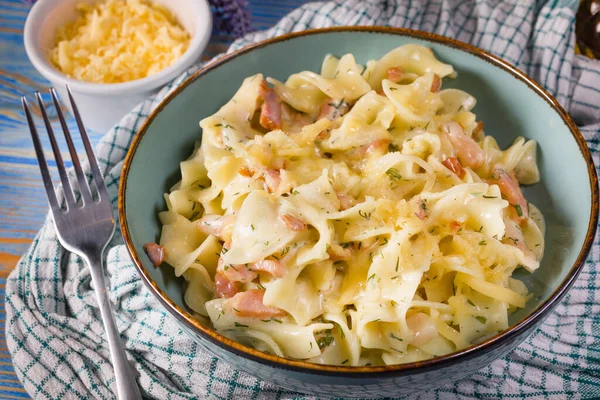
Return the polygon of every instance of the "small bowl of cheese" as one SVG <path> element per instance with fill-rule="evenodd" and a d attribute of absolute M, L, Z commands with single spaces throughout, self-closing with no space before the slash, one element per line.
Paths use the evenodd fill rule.
<path fill-rule="evenodd" d="M 134 107 L 198 61 L 209 40 L 212 27 L 212 19 L 210 9 L 206 0 L 39 0 L 31 9 L 25 24 L 24 35 L 25 48 L 32 65 L 65 97 L 66 84 L 71 88 L 86 126 L 92 130 L 107 131 Z"/>

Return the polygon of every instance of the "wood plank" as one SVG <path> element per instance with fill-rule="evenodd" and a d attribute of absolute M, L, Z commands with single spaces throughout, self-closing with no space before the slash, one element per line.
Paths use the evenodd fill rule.
<path fill-rule="evenodd" d="M 0 385 L 0 393 L 2 393 L 2 398 L 7 400 L 12 399 L 24 399 L 30 398 L 25 390 L 26 389 L 17 389 L 8 387 L 3 389 Z M 23 394 L 17 394 L 13 392 L 20 392 Z"/>
<path fill-rule="evenodd" d="M 6 278 L 8 275 L 14 268 L 21 257 L 20 255 L 15 255 L 4 252 L 0 252 L 0 278 Z"/>
<path fill-rule="evenodd" d="M 0 27 L 0 33 L 4 32 L 7 33 L 11 33 L 22 34 L 23 32 L 23 30 L 21 29 L 5 27 Z"/>

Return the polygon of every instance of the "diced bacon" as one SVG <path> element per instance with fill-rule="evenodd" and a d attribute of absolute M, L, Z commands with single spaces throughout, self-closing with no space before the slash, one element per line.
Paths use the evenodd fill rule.
<path fill-rule="evenodd" d="M 435 92 L 434 93 L 439 91 L 441 87 L 441 83 L 442 83 L 440 78 L 439 75 L 435 74 L 434 74 L 432 82 L 430 89 L 431 92 Z"/>
<path fill-rule="evenodd" d="M 349 111 L 349 104 L 341 100 L 337 104 L 334 99 L 327 98 L 321 107 L 317 120 L 324 118 L 331 120 L 337 119 L 337 118 L 342 116 Z"/>
<path fill-rule="evenodd" d="M 405 72 L 403 68 L 399 66 L 395 66 L 397 67 L 392 67 L 387 70 L 387 79 L 393 82 L 393 83 L 397 83 L 401 81 L 403 78 L 405 74 Z"/>
<path fill-rule="evenodd" d="M 264 97 L 264 102 L 262 106 L 259 121 L 260 125 L 267 129 L 271 130 L 280 129 L 282 125 L 281 112 L 281 101 L 279 97 L 275 91 L 270 89 Z"/>
<path fill-rule="evenodd" d="M 478 137 L 483 130 L 484 126 L 483 122 L 482 121 L 478 121 L 476 127 L 473 129 L 472 134 L 471 136 L 474 138 L 478 138 Z"/>
<path fill-rule="evenodd" d="M 455 235 L 459 232 L 462 227 L 462 225 L 458 222 L 453 220 L 453 221 L 450 222 L 449 227 L 452 234 Z"/>
<path fill-rule="evenodd" d="M 267 81 L 265 79 L 261 79 L 263 80 L 260 83 L 258 96 L 259 100 L 261 100 L 265 97 L 269 90 L 271 90 L 269 86 Z"/>
<path fill-rule="evenodd" d="M 251 317 L 264 319 L 274 317 L 281 317 L 286 315 L 286 312 L 278 308 L 271 306 L 266 306 L 263 302 L 265 291 L 257 289 L 252 289 L 236 294 L 230 301 L 232 307 L 237 315 L 245 317 Z"/>
<path fill-rule="evenodd" d="M 303 231 L 308 229 L 306 222 L 296 217 L 289 214 L 285 214 L 283 215 L 279 215 L 279 219 L 284 223 L 285 223 L 287 227 L 294 231 Z"/>
<path fill-rule="evenodd" d="M 267 93 L 271 90 L 269 86 L 267 81 L 264 79 L 262 79 L 259 86 L 258 91 L 258 95 L 256 101 L 256 109 L 258 109 L 261 105 Z"/>
<path fill-rule="evenodd" d="M 463 179 L 466 173 L 462 166 L 462 165 L 458 159 L 454 157 L 447 157 L 442 163 L 443 165 L 455 174 L 461 179 Z"/>
<path fill-rule="evenodd" d="M 249 267 L 252 271 L 257 272 L 265 272 L 270 274 L 276 277 L 283 277 L 288 272 L 284 265 L 281 261 L 273 260 L 260 260 L 260 261 L 250 264 L 249 263 Z"/>
<path fill-rule="evenodd" d="M 265 189 L 270 193 L 275 192 L 278 188 L 281 182 L 280 174 L 279 170 L 268 169 L 263 172 L 262 175 L 265 181 Z"/>
<path fill-rule="evenodd" d="M 481 167 L 485 161 L 485 155 L 483 151 L 473 139 L 465 134 L 463 128 L 457 122 L 451 122 L 443 124 L 442 128 L 448 137 L 456 151 L 458 158 L 463 166 L 474 168 Z"/>
<path fill-rule="evenodd" d="M 370 156 L 374 155 L 377 156 L 381 156 L 387 153 L 389 147 L 390 141 L 389 139 L 377 139 L 369 144 L 363 146 L 359 149 L 359 153 L 363 156 L 367 155 Z"/>
<path fill-rule="evenodd" d="M 150 260 L 155 267 L 157 267 L 162 264 L 164 260 L 165 252 L 163 247 L 153 242 L 145 244 L 143 248 L 147 255 Z"/>
<path fill-rule="evenodd" d="M 333 261 L 344 260 L 348 260 L 352 258 L 353 252 L 351 248 L 345 248 L 339 245 L 334 243 L 335 244 L 331 244 L 331 245 L 327 251 L 331 260 Z"/>
<path fill-rule="evenodd" d="M 236 217 L 232 215 L 207 214 L 195 223 L 197 227 L 201 232 L 215 236 L 221 240 L 226 241 L 230 241 Z"/>
<path fill-rule="evenodd" d="M 522 193 L 518 181 L 502 168 L 496 166 L 493 170 L 489 183 L 498 185 L 502 194 L 503 194 L 514 209 L 513 219 L 520 223 L 528 219 L 528 205 Z"/>
<path fill-rule="evenodd" d="M 225 264 L 222 257 L 220 257 L 218 263 L 217 268 L 217 272 L 221 273 L 224 276 L 229 280 L 233 282 L 238 282 L 245 283 L 250 282 L 257 277 L 257 273 L 251 270 L 250 267 L 243 264 L 235 265 L 229 264 Z"/>
<path fill-rule="evenodd" d="M 413 338 L 410 342 L 411 345 L 418 346 L 423 345 L 438 335 L 438 331 L 433 321 L 427 314 L 423 313 L 416 313 L 406 318 L 406 322 L 408 327 L 413 333 Z"/>
<path fill-rule="evenodd" d="M 340 210 L 346 210 L 352 207 L 356 204 L 356 201 L 352 196 L 344 194 L 336 193 L 336 195 L 340 203 Z"/>
<path fill-rule="evenodd" d="M 252 177 L 254 174 L 254 170 L 250 167 L 245 165 L 241 167 L 240 168 L 238 171 L 239 174 L 245 177 Z"/>
<path fill-rule="evenodd" d="M 214 280 L 215 284 L 215 288 L 217 296 L 221 298 L 230 298 L 234 296 L 239 290 L 238 283 L 231 281 L 226 277 L 219 272 L 216 272 Z"/>

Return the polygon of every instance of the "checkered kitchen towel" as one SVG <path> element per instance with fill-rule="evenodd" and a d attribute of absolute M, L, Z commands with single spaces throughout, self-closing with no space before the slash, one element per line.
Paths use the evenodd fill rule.
<path fill-rule="evenodd" d="M 574 55 L 574 26 L 577 1 L 407 0 L 346 0 L 308 4 L 288 15 L 269 31 L 252 34 L 233 44 L 231 51 L 253 42 L 293 31 L 337 25 L 385 25 L 426 30 L 468 42 L 499 55 L 528 73 L 549 90 L 571 114 L 582 130 L 594 155 L 595 164 L 600 166 L 600 62 Z M 114 398 L 115 383 L 95 296 L 90 286 L 90 274 L 80 259 L 66 252 L 58 243 L 52 222 L 48 219 L 28 251 L 10 276 L 6 287 L 7 339 L 17 373 L 29 393 L 36 399 Z M 567 399 L 600 398 L 600 244 L 596 242 L 582 273 L 565 300 L 537 331 L 513 352 L 469 377 L 438 389 L 412 394 L 409 399 L 503 398 Z M 109 248 L 107 258 L 111 299 L 129 356 L 134 360 L 140 375 L 139 382 L 146 397 L 158 399 L 216 398 L 221 399 L 275 399 L 308 398 L 281 389 L 237 370 L 206 353 L 185 334 L 144 287 L 117 232 Z M 133 135 L 150 112 L 171 89 L 183 80 L 183 76 L 131 112 L 103 138 L 96 149 L 116 211 L 117 186 L 123 161 Z"/>

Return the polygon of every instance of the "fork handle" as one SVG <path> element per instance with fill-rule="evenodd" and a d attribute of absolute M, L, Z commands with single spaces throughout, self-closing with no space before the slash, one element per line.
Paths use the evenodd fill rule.
<path fill-rule="evenodd" d="M 129 364 L 124 350 L 124 346 L 121 341 L 119 332 L 116 325 L 107 292 L 104 278 L 102 256 L 102 251 L 98 257 L 88 257 L 88 262 L 95 291 L 100 308 L 101 316 L 107 336 L 112 363 L 116 379 L 117 395 L 119 400 L 141 400 L 142 398 L 132 368 Z"/>

